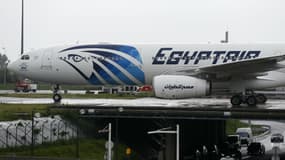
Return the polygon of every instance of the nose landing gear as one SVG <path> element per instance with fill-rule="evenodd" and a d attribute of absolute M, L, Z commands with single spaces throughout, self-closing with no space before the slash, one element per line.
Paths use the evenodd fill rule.
<path fill-rule="evenodd" d="M 60 91 L 60 87 L 59 84 L 56 84 L 53 89 L 54 89 L 53 92 L 53 97 L 54 103 L 60 103 L 62 98 L 62 97 L 59 92 Z"/>
<path fill-rule="evenodd" d="M 258 104 L 265 104 L 267 100 L 266 96 L 263 94 L 257 94 L 253 92 L 255 91 L 250 90 L 246 90 L 245 93 L 236 94 L 231 97 L 231 104 L 234 106 L 240 106 L 242 104 L 247 104 L 249 106 L 253 107 L 257 105 Z"/>

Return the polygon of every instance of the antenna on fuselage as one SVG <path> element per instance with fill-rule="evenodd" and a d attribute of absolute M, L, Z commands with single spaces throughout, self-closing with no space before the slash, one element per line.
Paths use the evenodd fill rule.
<path fill-rule="evenodd" d="M 22 0 L 22 7 L 21 22 L 21 56 L 23 54 L 24 50 L 24 0 Z"/>
<path fill-rule="evenodd" d="M 229 42 L 228 35 L 229 37 L 228 32 L 227 30 L 225 33 L 225 39 L 220 41 L 222 43 L 228 43 Z"/>

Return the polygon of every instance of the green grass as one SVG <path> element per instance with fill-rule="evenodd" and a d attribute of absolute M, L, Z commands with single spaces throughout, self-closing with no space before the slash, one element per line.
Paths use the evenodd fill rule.
<path fill-rule="evenodd" d="M 6 121 L 20 119 L 31 119 L 31 115 L 32 111 L 39 112 L 43 114 L 47 113 L 48 105 L 36 104 L 0 104 L 0 121 Z M 29 115 L 21 115 L 21 113 L 26 113 Z"/>
<path fill-rule="evenodd" d="M 13 83 L 7 83 L 5 86 L 2 82 L 2 84 L 0 84 L 0 90 L 13 90 L 15 88 L 15 84 Z"/>
<path fill-rule="evenodd" d="M 71 140 L 67 142 L 60 141 L 62 142 L 59 142 L 40 145 L 35 146 L 34 149 L 34 156 L 56 158 L 76 158 L 76 142 L 75 140 Z M 90 159 L 103 160 L 104 154 L 106 150 L 105 148 L 105 144 L 106 140 L 102 139 L 80 139 L 79 144 L 79 156 L 81 160 L 88 160 Z M 24 147 L 13 148 L 5 149 L 1 149 L 0 152 L 1 155 L 8 155 L 27 156 L 31 156 L 31 148 L 26 146 Z M 127 146 L 120 144 L 119 143 L 118 150 L 118 156 L 120 160 L 123 160 L 125 156 L 125 151 L 127 147 Z"/>

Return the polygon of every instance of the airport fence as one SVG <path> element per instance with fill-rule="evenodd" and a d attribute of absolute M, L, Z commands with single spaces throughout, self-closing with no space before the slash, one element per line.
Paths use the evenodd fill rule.
<path fill-rule="evenodd" d="M 33 120 L 21 120 L 6 122 L 0 122 L 0 148 L 11 148 L 23 146 L 37 145 L 46 143 L 50 143 L 61 140 L 67 140 L 75 138 L 77 136 L 76 127 L 65 121 L 59 116 L 52 117 L 47 117 L 33 118 Z"/>
<path fill-rule="evenodd" d="M 53 116 L 43 117 L 37 116 L 33 113 L 34 117 L 29 120 L 20 120 L 0 122 L 0 160 L 12 159 L 13 160 L 24 160 L 28 159 L 43 160 L 47 159 L 54 160 L 68 160 L 79 159 L 83 160 L 98 159 L 106 159 L 107 151 L 106 145 L 108 138 L 108 133 L 104 132 L 99 132 L 99 130 L 105 130 L 106 125 L 110 122 L 110 119 L 97 119 L 85 117 L 79 114 L 81 112 L 75 111 L 49 111 L 40 113 L 44 115 L 51 115 Z M 112 152 L 113 158 L 117 160 L 122 160 L 125 152 L 126 146 L 118 143 L 116 140 L 117 137 L 116 132 L 116 127 L 114 126 L 113 131 L 114 135 L 112 135 L 113 139 Z M 31 118 L 30 114 L 21 114 L 16 117 L 27 118 Z M 111 123 L 115 124 L 115 120 Z M 60 116 L 56 115 L 60 114 Z"/>

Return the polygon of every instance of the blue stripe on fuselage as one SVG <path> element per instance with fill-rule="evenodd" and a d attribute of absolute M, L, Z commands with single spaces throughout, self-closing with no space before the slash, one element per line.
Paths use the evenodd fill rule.
<path fill-rule="evenodd" d="M 121 56 L 110 52 L 100 51 L 95 51 L 89 50 L 91 51 L 84 51 L 90 53 L 91 53 L 108 58 L 116 63 L 126 70 L 132 75 L 138 79 L 142 84 L 143 82 L 144 84 L 145 80 L 144 72 L 134 64 L 125 58 Z"/>
<path fill-rule="evenodd" d="M 120 70 L 110 63 L 106 61 L 102 60 L 101 63 L 105 65 L 108 69 L 110 69 L 111 72 L 115 74 L 118 78 L 126 84 L 129 85 L 133 85 L 137 84 L 135 83 L 131 80 L 122 72 Z"/>
<path fill-rule="evenodd" d="M 118 85 L 118 83 L 107 73 L 104 69 L 94 62 L 93 63 L 93 67 L 96 72 L 108 83 L 111 84 Z"/>

